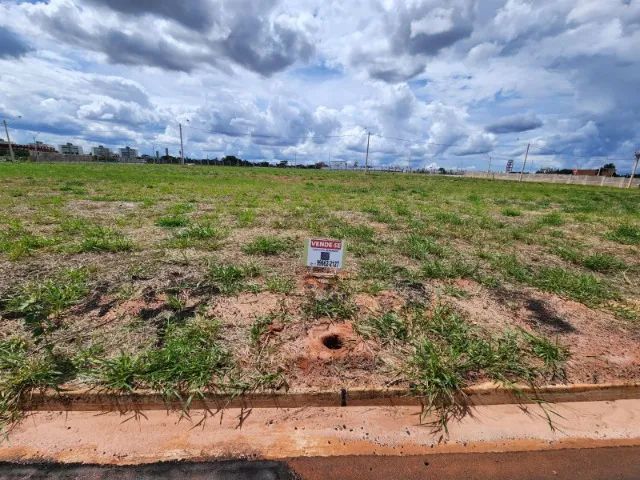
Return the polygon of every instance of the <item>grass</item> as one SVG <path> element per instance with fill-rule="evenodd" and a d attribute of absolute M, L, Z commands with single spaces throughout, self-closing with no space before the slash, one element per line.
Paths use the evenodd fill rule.
<path fill-rule="evenodd" d="M 456 259 L 449 261 L 444 261 L 435 259 L 422 262 L 420 273 L 423 278 L 434 279 L 463 278 L 471 278 L 477 275 L 477 266 L 468 263 L 461 259 Z"/>
<path fill-rule="evenodd" d="M 399 315 L 394 312 L 387 312 L 378 316 L 370 316 L 364 321 L 357 323 L 357 330 L 364 338 L 376 338 L 380 340 L 384 343 L 391 343 L 397 341 L 406 341 L 409 334 L 408 327 L 404 320 Z"/>
<path fill-rule="evenodd" d="M 532 286 L 546 292 L 550 292 L 573 299 L 589 306 L 599 306 L 610 300 L 619 299 L 619 292 L 607 282 L 598 278 L 592 274 L 579 272 L 569 268 L 543 266 L 536 269 L 521 262 L 513 255 L 498 255 L 488 255 L 489 260 L 495 268 L 499 269 L 505 278 Z M 572 260 L 579 261 L 581 256 L 570 249 L 559 249 L 560 254 Z"/>
<path fill-rule="evenodd" d="M 612 255 L 604 253 L 596 253 L 586 257 L 582 262 L 585 268 L 599 272 L 612 272 L 624 269 L 626 266 L 624 262 Z"/>
<path fill-rule="evenodd" d="M 160 392 L 168 398 L 186 399 L 187 405 L 194 396 L 210 389 L 226 391 L 238 383 L 233 377 L 234 364 L 231 355 L 219 341 L 220 324 L 216 321 L 196 317 L 184 325 L 171 324 L 167 327 L 164 338 L 164 344 L 158 348 L 153 348 L 138 355 L 123 353 L 115 357 L 106 359 L 98 358 L 89 360 L 90 382 L 111 391 L 130 392 L 137 388 L 151 388 Z"/>
<path fill-rule="evenodd" d="M 424 260 L 432 256 L 436 256 L 441 257 L 445 255 L 445 249 L 433 239 L 429 237 L 416 234 L 411 234 L 406 237 L 402 245 L 402 253 L 411 258 L 419 260 Z"/>
<path fill-rule="evenodd" d="M 56 385 L 70 374 L 80 383 L 90 380 L 105 388 L 120 390 L 142 386 L 184 396 L 182 390 L 271 388 L 286 383 L 289 365 L 279 357 L 277 336 L 305 330 L 310 324 L 348 321 L 378 349 L 373 379 L 388 374 L 387 368 L 399 365 L 397 379 L 415 384 L 415 392 L 442 403 L 446 398 L 460 399 L 460 389 L 479 381 L 535 382 L 561 375 L 566 353 L 561 342 L 511 327 L 488 332 L 454 312 L 436 312 L 434 307 L 447 298 L 458 304 L 483 300 L 506 299 L 516 312 L 528 294 L 536 297 L 548 292 L 616 315 L 631 336 L 639 326 L 638 293 L 634 288 L 640 261 L 634 249 L 640 243 L 640 191 L 533 183 L 519 184 L 413 174 L 388 174 L 282 169 L 182 167 L 155 165 L 50 164 L 0 163 L 0 315 L 0 343 L 18 336 L 24 354 L 7 352 L 26 370 L 14 377 L 15 367 L 6 369 L 0 393 L 4 399 L 43 385 Z M 325 290 L 313 286 L 294 253 L 303 250 L 303 239 L 315 236 L 344 238 L 347 248 L 344 281 Z M 234 307 L 239 300 L 220 297 L 268 291 L 267 299 L 282 302 L 293 328 L 275 331 L 260 312 L 254 326 L 238 325 Z M 135 318 L 87 331 L 82 320 L 97 313 L 107 319 L 141 303 L 143 307 Z M 215 312 L 223 304 L 215 336 L 208 329 L 217 319 L 193 319 L 194 313 Z M 466 293 L 450 279 L 469 278 L 483 285 Z M 264 307 L 261 296 L 242 298 L 248 309 Z M 185 355 L 204 361 L 210 370 L 188 363 Z M 368 311 L 361 297 L 381 306 L 381 311 Z M 346 364 L 344 374 L 350 376 L 359 365 Z M 606 324 L 595 340 L 608 337 Z M 132 273 L 135 265 L 144 265 L 144 273 Z M 398 355 L 397 362 L 386 363 L 387 355 Z M 219 350 L 202 350 L 204 342 Z M 203 386 L 208 374 L 212 383 Z"/>
<path fill-rule="evenodd" d="M 640 244 L 640 225 L 622 224 L 617 227 L 611 231 L 607 233 L 607 238 L 608 238 L 616 242 L 628 245 L 636 245 Z"/>
<path fill-rule="evenodd" d="M 545 338 L 525 331 L 506 330 L 501 335 L 492 335 L 468 323 L 457 313 L 446 305 L 439 305 L 412 333 L 407 349 L 406 369 L 413 384 L 414 391 L 425 398 L 425 414 L 436 413 L 435 427 L 446 429 L 450 420 L 466 413 L 466 406 L 463 390 L 478 374 L 483 373 L 493 380 L 510 386 L 517 382 L 532 384 L 546 376 L 555 376 L 562 372 L 568 356 L 567 349 Z"/>
<path fill-rule="evenodd" d="M 47 352 L 36 354 L 30 353 L 27 343 L 23 340 L 18 338 L 10 338 L 5 340 L 0 340 L 0 434 L 6 433 L 21 416 L 20 405 L 21 398 L 33 390 L 39 389 L 56 388 L 70 376 L 69 364 Z"/>
<path fill-rule="evenodd" d="M 295 282 L 294 278 L 282 275 L 274 275 L 267 278 L 265 282 L 266 287 L 268 291 L 272 293 L 283 294 L 288 294 L 292 292 L 295 288 Z"/>
<path fill-rule="evenodd" d="M 365 279 L 385 280 L 389 281 L 392 280 L 398 276 L 406 276 L 406 269 L 395 265 L 385 259 L 375 258 L 377 259 L 365 260 L 360 264 L 360 276 Z"/>
<path fill-rule="evenodd" d="M 259 236 L 243 247 L 243 252 L 252 255 L 272 256 L 281 254 L 292 250 L 294 246 L 292 240 L 269 236 Z"/>
<path fill-rule="evenodd" d="M 7 254 L 8 258 L 13 261 L 32 255 L 35 251 L 57 244 L 57 239 L 40 235 L 36 235 L 28 231 L 18 222 L 13 222 L 0 232 L 0 252 Z"/>
<path fill-rule="evenodd" d="M 521 332 L 531 348 L 532 353 L 542 360 L 545 369 L 550 374 L 552 378 L 565 378 L 564 364 L 569 359 L 569 352 L 568 348 L 560 344 L 558 340 L 552 342 L 550 339 L 522 330 Z"/>
<path fill-rule="evenodd" d="M 108 227 L 95 226 L 87 229 L 84 233 L 84 237 L 74 250 L 78 253 L 89 252 L 108 252 L 112 253 L 132 251 L 135 248 L 133 242 L 122 234 Z"/>
<path fill-rule="evenodd" d="M 520 210 L 510 207 L 508 207 L 501 210 L 502 215 L 509 217 L 517 217 L 522 215 L 522 213 Z"/>
<path fill-rule="evenodd" d="M 321 318 L 326 317 L 332 319 L 340 319 L 344 320 L 353 318 L 355 316 L 357 309 L 349 294 L 343 291 L 333 291 L 320 296 L 316 296 L 312 294 L 309 295 L 306 302 L 303 307 L 303 311 L 308 317 L 315 318 Z"/>
<path fill-rule="evenodd" d="M 169 216 L 160 217 L 156 222 L 156 225 L 166 228 L 173 228 L 184 227 L 188 226 L 190 222 L 188 218 L 182 215 L 171 215 Z"/>
<path fill-rule="evenodd" d="M 618 293 L 607 284 L 593 275 L 576 272 L 567 269 L 555 267 L 542 267 L 538 272 L 534 280 L 534 285 L 543 290 L 566 296 L 588 305 L 600 305 L 606 301 L 618 298 Z"/>
<path fill-rule="evenodd" d="M 237 294 L 247 288 L 247 280 L 256 277 L 260 274 L 260 269 L 254 264 L 239 265 L 225 264 L 215 264 L 209 267 L 208 274 L 209 280 L 213 282 L 213 285 L 219 289 L 222 294 L 229 295 Z"/>
<path fill-rule="evenodd" d="M 59 326 L 59 316 L 69 307 L 77 303 L 89 292 L 88 281 L 88 270 L 82 269 L 68 269 L 53 277 L 40 281 L 29 282 L 19 287 L 3 301 L 3 309 L 5 313 L 22 318 L 32 329 L 35 335 L 41 335 Z"/>
<path fill-rule="evenodd" d="M 170 247 L 179 249 L 194 248 L 201 248 L 209 250 L 218 250 L 221 246 L 221 241 L 227 236 L 227 232 L 208 223 L 194 223 L 188 225 L 186 228 L 180 229 L 168 243 Z"/>
<path fill-rule="evenodd" d="M 252 324 L 249 332 L 250 344 L 254 346 L 258 345 L 261 341 L 262 337 L 267 333 L 273 321 L 273 317 L 269 315 L 265 315 L 257 318 Z"/>
<path fill-rule="evenodd" d="M 538 225 L 549 226 L 560 226 L 564 224 L 564 220 L 562 216 L 559 212 L 551 212 L 553 213 L 548 213 L 541 216 L 538 221 Z"/>

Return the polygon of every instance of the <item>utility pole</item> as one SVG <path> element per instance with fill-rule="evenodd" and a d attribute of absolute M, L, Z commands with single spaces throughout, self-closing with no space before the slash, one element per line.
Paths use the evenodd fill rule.
<path fill-rule="evenodd" d="M 636 172 L 640 158 L 640 151 L 636 151 L 635 154 L 635 161 L 633 169 L 626 188 L 630 188 Z"/>
<path fill-rule="evenodd" d="M 35 149 L 36 157 L 36 162 L 38 161 L 39 157 L 38 144 L 36 138 L 36 136 L 33 136 Z"/>
<path fill-rule="evenodd" d="M 4 126 L 7 138 L 8 145 L 11 159 L 12 162 L 15 162 L 15 158 L 12 146 L 11 140 L 9 135 L 8 128 L 6 120 L 3 119 Z"/>
<path fill-rule="evenodd" d="M 489 176 L 491 173 L 491 168 L 492 158 L 489 154 L 489 159 L 488 170 L 487 172 Z"/>
<path fill-rule="evenodd" d="M 181 161 L 181 165 L 184 165 L 184 159 L 183 140 L 182 127 L 181 123 L 179 123 L 180 141 L 180 151 Z"/>
<path fill-rule="evenodd" d="M 523 177 L 523 174 L 525 169 L 529 151 L 530 147 L 530 143 L 528 143 L 527 146 L 524 159 L 523 166 L 520 173 L 519 178 L 519 182 L 521 182 Z"/>
<path fill-rule="evenodd" d="M 369 149 L 371 132 L 367 132 L 367 143 L 365 161 L 365 173 L 368 173 L 368 167 L 369 169 L 368 163 Z"/>

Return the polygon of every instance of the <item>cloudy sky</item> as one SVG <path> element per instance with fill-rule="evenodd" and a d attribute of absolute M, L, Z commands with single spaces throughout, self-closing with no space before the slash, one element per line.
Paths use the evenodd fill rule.
<path fill-rule="evenodd" d="M 525 145 L 531 141 L 532 167 L 590 167 L 612 160 L 623 170 L 629 170 L 634 150 L 640 149 L 640 0 L 78 0 L 24 1 L 0 0 L 0 116 L 7 119 L 16 142 L 39 140 L 56 145 L 68 141 L 83 145 L 136 146 L 143 154 L 167 148 L 176 156 L 179 148 L 178 122 L 184 125 L 186 155 L 198 158 L 235 154 L 244 158 L 306 162 L 340 160 L 363 163 L 367 131 L 371 132 L 371 161 L 378 164 L 456 167 L 486 169 L 490 155 L 497 170 L 511 157 L 520 163 Z"/>

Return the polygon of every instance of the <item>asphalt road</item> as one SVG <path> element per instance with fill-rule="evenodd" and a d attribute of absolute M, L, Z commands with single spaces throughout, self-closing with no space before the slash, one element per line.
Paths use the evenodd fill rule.
<path fill-rule="evenodd" d="M 171 462 L 137 466 L 106 466 L 47 464 L 22 464 L 0 463 L 0 479 L 15 480 L 55 479 L 60 480 L 90 479 L 129 480 L 174 480 L 280 480 L 375 479 L 412 480 L 416 479 L 461 480 L 505 480 L 509 479 L 528 480 L 550 479 L 559 480 L 636 480 L 640 478 L 640 447 L 613 447 L 603 448 L 497 453 L 438 454 L 417 456 L 369 456 L 303 457 L 280 462 L 235 460 L 214 462 L 192 463 Z"/>

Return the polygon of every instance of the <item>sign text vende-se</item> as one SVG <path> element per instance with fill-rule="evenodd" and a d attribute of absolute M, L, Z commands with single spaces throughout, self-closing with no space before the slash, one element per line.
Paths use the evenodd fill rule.
<path fill-rule="evenodd" d="M 306 243 L 306 254 L 305 256 L 306 266 L 310 267 L 331 268 L 342 268 L 344 249 L 344 241 L 331 239 L 308 239 Z"/>

